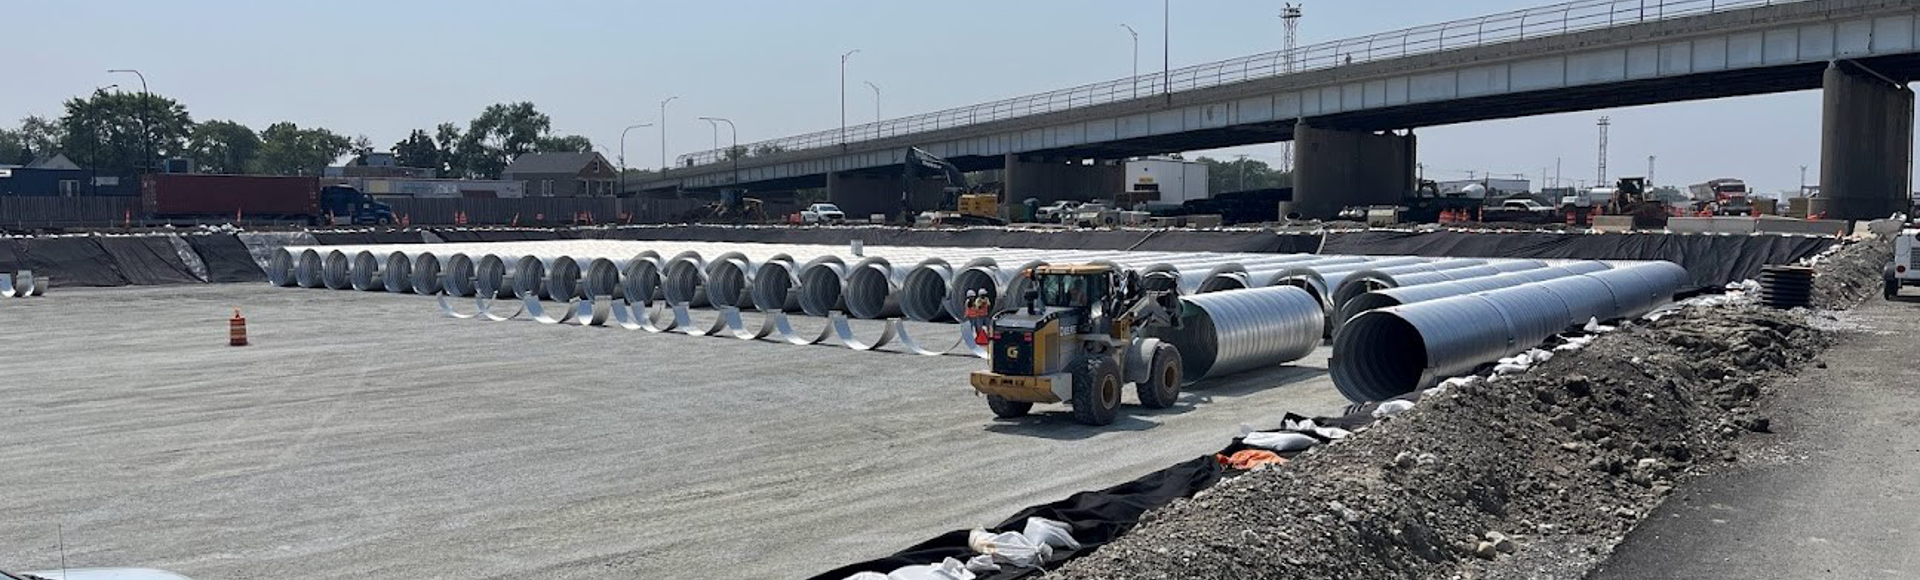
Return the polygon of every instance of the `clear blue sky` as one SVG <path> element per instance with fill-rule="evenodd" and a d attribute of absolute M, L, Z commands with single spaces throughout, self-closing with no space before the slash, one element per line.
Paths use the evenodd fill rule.
<path fill-rule="evenodd" d="M 68 0 L 10 4 L 8 87 L 0 93 L 0 119 L 60 114 L 62 100 L 112 82 L 138 89 L 133 76 L 105 74 L 108 68 L 139 68 L 156 91 L 185 102 L 196 120 L 233 119 L 258 129 L 281 119 L 369 137 L 384 149 L 413 129 L 468 120 L 490 103 L 529 100 L 552 117 L 557 132 L 583 134 L 617 152 L 621 127 L 659 120 L 659 100 L 677 95 L 667 114 L 669 156 L 713 146 L 713 132 L 695 116 L 727 116 L 738 122 L 742 143 L 835 127 L 839 122 L 839 56 L 857 47 L 847 72 L 847 115 L 852 123 L 873 120 L 874 98 L 865 81 L 880 86 L 882 114 L 893 117 L 1127 76 L 1131 47 L 1123 22 L 1139 30 L 1142 73 L 1161 67 L 1162 3 L 1146 0 L 975 0 L 941 3 L 858 0 L 660 2 L 348 1 L 323 3 L 198 0 L 160 4 L 134 1 Z M 1538 177 L 1559 159 L 1566 179 L 1594 179 L 1596 154 L 1595 118 L 1612 115 L 1610 176 L 1644 174 L 1648 155 L 1658 155 L 1657 181 L 1682 184 L 1723 176 L 1742 176 L 1762 192 L 1795 188 L 1803 165 L 1817 184 L 1820 95 L 1816 91 L 1419 129 L 1428 179 L 1465 178 L 1467 169 Z M 1265 0 L 1174 0 L 1171 59 L 1178 66 L 1278 49 L 1282 43 L 1281 2 Z M 1306 2 L 1300 39 L 1305 44 L 1546 4 L 1539 0 L 1348 0 Z M 658 129 L 638 129 L 626 143 L 630 166 L 657 167 L 661 153 Z M 1219 151 L 1278 161 L 1278 144 Z"/>

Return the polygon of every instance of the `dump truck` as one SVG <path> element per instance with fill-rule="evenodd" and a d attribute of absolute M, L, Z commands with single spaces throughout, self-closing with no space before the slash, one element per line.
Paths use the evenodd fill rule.
<path fill-rule="evenodd" d="M 210 220 L 217 219 L 243 219 L 304 221 L 310 225 L 341 223 L 373 225 L 395 223 L 391 207 L 352 187 L 333 185 L 321 186 L 318 177 L 199 174 L 150 174 L 142 178 L 141 189 L 143 211 L 152 219 Z"/>

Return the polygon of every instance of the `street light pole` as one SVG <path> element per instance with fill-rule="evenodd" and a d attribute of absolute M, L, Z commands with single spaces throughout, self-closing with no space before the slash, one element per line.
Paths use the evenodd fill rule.
<path fill-rule="evenodd" d="M 1170 0 L 1163 0 L 1163 89 L 1167 96 L 1167 100 L 1171 104 L 1170 63 Z"/>
<path fill-rule="evenodd" d="M 1137 99 L 1138 93 L 1138 68 L 1139 56 L 1138 33 L 1127 24 L 1123 23 L 1120 25 L 1129 32 L 1132 42 L 1132 75 L 1130 78 L 1130 83 L 1133 97 Z"/>
<path fill-rule="evenodd" d="M 669 167 L 667 160 L 667 127 L 669 123 L 666 120 L 666 110 L 667 104 L 679 97 L 673 96 L 660 102 L 660 115 L 658 121 L 660 125 L 661 153 L 661 171 L 666 171 Z"/>
<path fill-rule="evenodd" d="M 740 151 L 737 138 L 737 127 L 730 119 L 716 117 L 698 117 L 710 123 L 723 122 L 729 125 L 731 141 L 727 154 L 732 160 L 734 173 L 733 182 L 736 188 L 740 188 L 739 158 L 744 155 L 745 151 Z M 713 125 L 717 132 L 717 124 Z"/>
<path fill-rule="evenodd" d="M 142 130 L 145 150 L 142 164 L 145 172 L 151 172 L 151 165 L 154 152 L 151 133 L 148 120 L 148 109 L 151 104 L 147 81 L 142 73 L 135 69 L 110 69 L 107 73 L 131 73 L 136 75 L 140 80 L 142 87 L 142 94 L 139 118 Z"/>
<path fill-rule="evenodd" d="M 627 172 L 627 165 L 625 162 L 625 146 L 628 132 L 636 128 L 650 127 L 653 123 L 643 123 L 629 126 L 623 129 L 620 139 L 620 148 L 619 159 L 620 169 L 619 184 L 620 190 L 619 194 L 625 194 L 624 182 Z"/>
<path fill-rule="evenodd" d="M 880 101 L 881 95 L 880 87 L 869 81 L 864 83 L 871 89 L 874 94 L 875 118 L 877 123 L 882 120 L 881 113 L 881 105 Z"/>
<path fill-rule="evenodd" d="M 89 193 L 97 195 L 98 180 L 99 150 L 101 143 L 100 124 L 96 119 L 91 128 L 88 167 L 89 179 L 90 183 L 89 188 Z M 118 84 L 111 84 L 106 86 L 96 88 L 96 98 L 104 94 L 107 89 L 118 89 Z M 1803 167 L 1803 182 L 1804 180 L 1804 165 Z"/>
<path fill-rule="evenodd" d="M 844 53 L 841 58 L 840 77 L 840 114 L 841 118 L 840 139 L 840 145 L 844 148 L 846 144 L 846 66 L 849 58 L 854 54 L 861 51 L 857 48 Z"/>

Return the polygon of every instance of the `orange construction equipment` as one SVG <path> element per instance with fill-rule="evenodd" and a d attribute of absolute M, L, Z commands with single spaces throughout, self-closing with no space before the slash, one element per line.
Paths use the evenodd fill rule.
<path fill-rule="evenodd" d="M 230 335 L 229 346 L 248 346 L 248 341 L 246 327 L 246 319 L 241 316 L 240 308 L 235 307 L 233 317 L 229 320 Z"/>

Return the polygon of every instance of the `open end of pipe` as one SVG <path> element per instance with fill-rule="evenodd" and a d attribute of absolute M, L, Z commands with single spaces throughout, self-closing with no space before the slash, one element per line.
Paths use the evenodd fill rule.
<path fill-rule="evenodd" d="M 412 260 L 402 252 L 392 252 L 387 257 L 385 266 L 382 270 L 383 285 L 387 291 L 397 293 L 412 292 Z"/>
<path fill-rule="evenodd" d="M 516 265 L 513 281 L 513 289 L 515 296 L 523 298 L 530 296 L 544 297 L 544 290 L 546 275 L 546 267 L 540 259 L 532 256 L 527 256 L 520 259 Z"/>
<path fill-rule="evenodd" d="M 1196 293 L 1206 293 L 1230 290 L 1247 289 L 1247 285 L 1244 276 L 1228 275 L 1218 275 L 1210 276 L 1200 284 Z"/>
<path fill-rule="evenodd" d="M 751 288 L 754 305 L 762 312 L 788 311 L 797 306 L 797 297 L 791 291 L 794 285 L 792 266 L 785 261 L 772 261 L 760 265 Z"/>
<path fill-rule="evenodd" d="M 963 317 L 965 312 L 965 298 L 970 293 L 985 293 L 991 304 L 999 304 L 998 286 L 994 272 L 986 267 L 970 267 L 956 274 L 945 301 L 948 314 L 956 319 Z"/>
<path fill-rule="evenodd" d="M 271 254 L 266 271 L 266 275 L 271 285 L 285 287 L 295 285 L 296 281 L 294 275 L 297 259 L 292 253 L 284 248 L 277 248 Z"/>
<path fill-rule="evenodd" d="M 350 275 L 351 260 L 343 251 L 335 250 L 328 253 L 323 264 L 323 282 L 327 288 L 339 290 L 350 288 L 352 281 Z"/>
<path fill-rule="evenodd" d="M 553 265 L 548 274 L 546 285 L 548 297 L 555 300 L 563 301 L 580 296 L 581 280 L 581 270 L 577 261 L 569 257 L 564 257 L 555 258 Z"/>
<path fill-rule="evenodd" d="M 952 284 L 951 276 L 944 267 L 934 266 L 922 266 L 911 270 L 906 277 L 901 288 L 899 302 L 902 311 L 908 318 L 918 321 L 937 321 L 951 318 L 947 309 L 947 293 Z"/>
<path fill-rule="evenodd" d="M 1401 305 L 1400 300 L 1389 295 L 1373 293 L 1367 293 L 1356 297 L 1345 304 L 1339 311 L 1337 327 L 1343 328 L 1345 322 L 1363 313 L 1373 310 Z"/>
<path fill-rule="evenodd" d="M 1144 275 L 1142 279 L 1142 285 L 1145 289 L 1155 291 L 1179 291 L 1179 276 L 1176 271 L 1164 270 L 1151 272 Z"/>
<path fill-rule="evenodd" d="M 824 264 L 807 268 L 801 272 L 801 289 L 800 306 L 805 313 L 814 316 L 826 316 L 832 311 L 840 307 L 842 299 L 842 284 L 838 272 Z"/>
<path fill-rule="evenodd" d="M 1384 400 L 1419 389 L 1428 364 L 1424 339 L 1412 324 L 1390 312 L 1374 311 L 1352 318 L 1335 340 L 1334 351 L 1342 354 L 1331 365 L 1330 371 L 1339 390 L 1351 400 L 1358 402 Z"/>
<path fill-rule="evenodd" d="M 687 303 L 693 306 L 706 306 L 706 298 L 703 292 L 703 280 L 702 265 L 692 259 L 679 258 L 674 260 L 667 265 L 663 287 L 666 298 L 670 303 Z"/>
<path fill-rule="evenodd" d="M 427 273 L 433 276 L 428 283 L 436 285 L 432 290 L 437 291 L 442 288 L 450 295 L 464 297 L 475 296 L 477 293 L 475 280 L 477 273 L 475 264 L 471 258 L 464 254 L 454 254 L 444 259 L 444 265 L 437 261 L 431 264 L 432 270 Z M 415 279 L 417 283 L 424 279 L 421 273 L 416 273 Z M 416 269 L 420 262 L 416 259 Z"/>
<path fill-rule="evenodd" d="M 856 318 L 865 319 L 875 319 L 884 318 L 891 314 L 888 302 L 891 292 L 886 266 L 876 264 L 856 269 L 849 277 L 843 292 L 846 308 L 849 314 Z"/>
<path fill-rule="evenodd" d="M 308 288 L 320 288 L 324 286 L 321 273 L 322 265 L 322 257 L 317 251 L 310 249 L 302 251 L 295 263 L 294 274 L 297 286 Z"/>
<path fill-rule="evenodd" d="M 748 279 L 744 264 L 736 260 L 727 260 L 714 263 L 709 269 L 706 291 L 710 301 L 714 306 L 739 307 L 750 307 L 754 298 L 748 293 Z"/>
<path fill-rule="evenodd" d="M 369 251 L 361 251 L 354 256 L 350 273 L 351 277 L 350 282 L 353 289 L 363 291 L 375 291 L 384 289 L 384 278 L 381 274 L 380 269 L 382 262 L 376 255 Z"/>
<path fill-rule="evenodd" d="M 511 290 L 511 284 L 506 278 L 506 266 L 503 259 L 495 255 L 490 254 L 481 258 L 476 271 L 476 295 L 483 297 L 500 297 L 500 294 Z"/>
<path fill-rule="evenodd" d="M 583 283 L 585 292 L 596 297 L 607 297 L 619 295 L 622 291 L 620 284 L 620 274 L 618 265 L 611 260 L 604 258 L 597 258 L 590 261 Z"/>
<path fill-rule="evenodd" d="M 641 304 L 650 303 L 661 298 L 660 293 L 660 270 L 656 262 L 649 260 L 637 261 L 629 266 L 628 272 L 622 282 L 622 290 L 625 298 L 629 304 Z"/>
<path fill-rule="evenodd" d="M 437 256 L 431 253 L 424 252 L 414 257 L 412 264 L 412 276 L 411 285 L 415 293 L 424 295 L 437 293 L 442 289 L 441 263 Z"/>
<path fill-rule="evenodd" d="M 1389 275 L 1374 273 L 1368 273 L 1349 277 L 1335 292 L 1331 302 L 1332 307 L 1337 311 L 1350 301 L 1364 294 L 1378 290 L 1394 288 L 1399 287 L 1399 282 Z"/>

